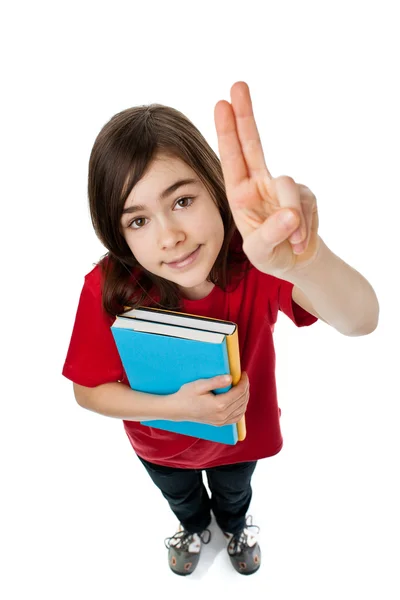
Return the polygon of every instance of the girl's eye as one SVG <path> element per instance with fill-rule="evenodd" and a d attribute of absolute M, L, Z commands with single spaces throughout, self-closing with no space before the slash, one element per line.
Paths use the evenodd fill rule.
<path fill-rule="evenodd" d="M 145 223 L 143 223 L 147 220 L 143 217 L 137 217 L 139 218 L 135 218 L 130 224 L 129 227 L 133 229 L 138 229 L 143 227 Z"/>
<path fill-rule="evenodd" d="M 177 205 L 181 208 L 188 208 L 193 203 L 194 199 L 195 198 L 189 197 L 184 197 L 177 200 L 176 205 Z"/>
<path fill-rule="evenodd" d="M 185 209 L 192 205 L 194 201 L 195 197 L 182 197 L 176 201 L 175 206 L 177 206 L 181 209 Z M 143 228 L 146 223 L 147 219 L 144 217 L 137 217 L 129 224 L 129 228 L 136 230 Z"/>

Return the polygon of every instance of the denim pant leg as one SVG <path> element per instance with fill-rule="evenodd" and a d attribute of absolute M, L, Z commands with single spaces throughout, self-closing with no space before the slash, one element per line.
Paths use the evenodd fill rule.
<path fill-rule="evenodd" d="M 252 498 L 251 478 L 256 467 L 257 461 L 215 467 L 206 470 L 208 482 L 211 493 L 211 507 L 219 526 L 223 531 L 235 534 L 242 530 L 245 526 L 246 514 Z"/>
<path fill-rule="evenodd" d="M 211 504 L 209 496 L 203 482 L 201 470 L 172 468 L 151 463 L 138 456 L 151 478 L 168 502 L 171 509 L 185 529 L 191 533 L 199 533 L 208 527 L 211 521 Z"/>

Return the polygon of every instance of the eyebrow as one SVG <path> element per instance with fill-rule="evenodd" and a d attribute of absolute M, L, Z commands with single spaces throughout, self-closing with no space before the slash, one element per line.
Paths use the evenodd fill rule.
<path fill-rule="evenodd" d="M 163 200 L 170 196 L 174 192 L 179 188 L 185 185 L 199 183 L 199 179 L 190 178 L 188 179 L 182 179 L 177 181 L 163 191 L 160 195 L 160 199 Z M 146 210 L 146 207 L 143 205 L 133 205 L 123 209 L 122 214 L 129 214 Z"/>

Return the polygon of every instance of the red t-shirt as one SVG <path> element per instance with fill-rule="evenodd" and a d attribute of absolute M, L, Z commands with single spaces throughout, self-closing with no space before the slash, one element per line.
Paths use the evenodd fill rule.
<path fill-rule="evenodd" d="M 126 433 L 135 452 L 144 459 L 165 466 L 202 469 L 215 466 L 256 460 L 274 455 L 280 451 L 283 443 L 280 426 L 280 411 L 277 400 L 275 373 L 275 353 L 272 334 L 279 310 L 283 311 L 298 327 L 310 325 L 318 320 L 291 300 L 293 284 L 251 268 L 233 291 L 225 292 L 215 285 L 208 296 L 199 300 L 184 299 L 183 312 L 232 321 L 238 324 L 239 344 L 242 370 L 247 372 L 250 384 L 250 397 L 246 412 L 247 439 L 232 446 L 195 438 L 144 426 L 135 421 L 123 421 Z M 103 312 L 101 300 L 101 271 L 97 265 L 86 277 L 80 298 L 69 348 L 63 370 L 63 375 L 77 384 L 93 388 L 103 383 L 121 381 L 129 386 L 110 328 L 114 319 Z"/>

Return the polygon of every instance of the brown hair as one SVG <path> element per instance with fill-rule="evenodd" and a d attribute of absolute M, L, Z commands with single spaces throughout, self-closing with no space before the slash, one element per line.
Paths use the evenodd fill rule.
<path fill-rule="evenodd" d="M 248 261 L 241 248 L 241 239 L 234 222 L 226 195 L 221 165 L 219 159 L 199 131 L 185 115 L 173 108 L 158 104 L 128 108 L 113 116 L 102 129 L 96 139 L 89 159 L 88 190 L 89 204 L 92 223 L 97 236 L 109 252 L 99 262 L 103 276 L 102 300 L 105 311 L 113 316 L 123 311 L 126 305 L 133 307 L 145 304 L 178 310 L 181 306 L 181 295 L 177 284 L 157 276 L 143 268 L 135 259 L 121 232 L 121 218 L 124 205 L 134 186 L 142 178 L 156 154 L 162 153 L 179 158 L 194 170 L 218 206 L 224 226 L 224 242 L 208 278 L 212 282 L 225 290 L 234 280 L 234 275 L 242 272 L 241 266 Z M 150 296 L 153 290 L 159 293 L 159 302 Z"/>

